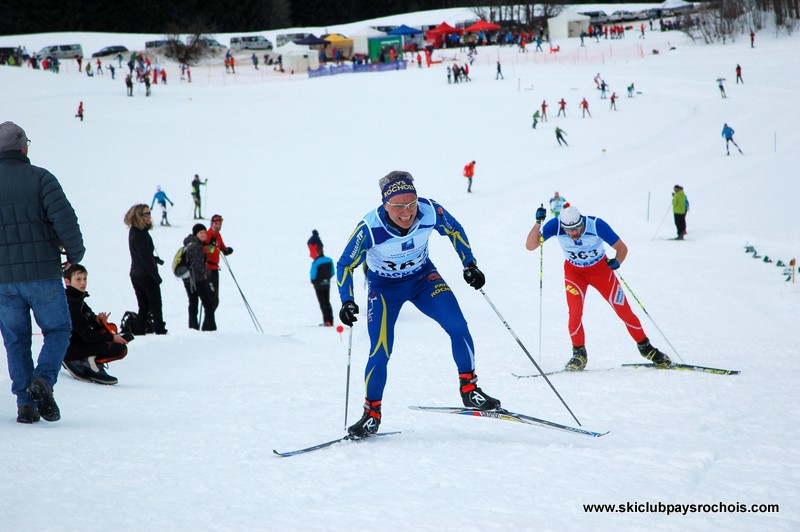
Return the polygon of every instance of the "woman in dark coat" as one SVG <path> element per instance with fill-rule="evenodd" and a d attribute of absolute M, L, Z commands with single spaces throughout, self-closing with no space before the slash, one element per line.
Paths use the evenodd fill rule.
<path fill-rule="evenodd" d="M 127 212 L 124 219 L 125 224 L 130 227 L 128 238 L 131 261 L 130 276 L 138 304 L 138 319 L 133 328 L 134 335 L 146 334 L 148 316 L 152 318 L 153 330 L 156 334 L 167 334 L 163 318 L 160 285 L 162 281 L 157 266 L 165 261 L 155 255 L 153 242 L 148 230 L 152 229 L 151 209 L 145 204 L 138 204 L 131 207 Z"/>

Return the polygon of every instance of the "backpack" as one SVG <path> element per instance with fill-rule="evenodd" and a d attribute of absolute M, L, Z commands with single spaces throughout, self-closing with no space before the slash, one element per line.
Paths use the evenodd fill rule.
<path fill-rule="evenodd" d="M 172 266 L 172 271 L 177 278 L 184 279 L 188 279 L 190 276 L 190 272 L 188 264 L 188 245 L 180 248 L 176 253 L 173 259 Z"/>

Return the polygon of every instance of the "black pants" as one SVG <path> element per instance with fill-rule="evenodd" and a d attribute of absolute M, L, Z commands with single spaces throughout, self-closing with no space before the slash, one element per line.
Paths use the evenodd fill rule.
<path fill-rule="evenodd" d="M 674 217 L 675 225 L 677 230 L 677 234 L 680 238 L 686 234 L 686 213 L 682 214 L 674 213 Z"/>
<path fill-rule="evenodd" d="M 131 282 L 134 289 L 138 305 L 138 319 L 133 331 L 135 335 L 141 335 L 145 333 L 146 323 L 148 315 L 153 319 L 154 330 L 157 334 L 161 334 L 165 333 L 165 324 L 163 319 L 162 302 L 160 287 L 152 278 L 148 276 L 142 277 L 131 277 Z"/>
<path fill-rule="evenodd" d="M 65 361 L 72 361 L 84 359 L 94 355 L 97 362 L 103 363 L 124 358 L 127 354 L 127 347 L 125 344 L 110 342 L 91 343 L 77 342 L 73 341 L 70 342 L 64 358 Z"/>
<path fill-rule="evenodd" d="M 199 303 L 202 303 L 204 314 L 202 329 L 204 331 L 216 331 L 215 310 L 213 306 L 213 296 L 214 288 L 209 281 L 200 281 L 195 283 L 193 288 L 190 280 L 184 280 L 184 285 L 188 298 L 189 327 L 196 330 L 200 330 L 198 315 L 199 307 Z"/>
<path fill-rule="evenodd" d="M 322 314 L 324 323 L 329 324 L 333 324 L 333 314 L 332 307 L 330 303 L 330 284 L 326 285 L 314 286 L 316 294 Z"/>
<path fill-rule="evenodd" d="M 211 296 L 211 306 L 215 312 L 219 305 L 219 269 L 214 270 L 209 270 L 209 278 L 208 280 L 211 285 L 213 285 L 213 290 Z"/>

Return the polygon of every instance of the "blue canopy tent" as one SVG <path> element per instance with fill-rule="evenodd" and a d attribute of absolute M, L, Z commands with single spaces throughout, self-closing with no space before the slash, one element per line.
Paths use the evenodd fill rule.
<path fill-rule="evenodd" d="M 422 48 L 424 41 L 424 36 L 423 31 L 403 25 L 401 25 L 387 32 L 387 35 L 392 36 L 401 36 L 403 39 L 404 47 L 407 47 L 413 44 L 417 48 Z"/>

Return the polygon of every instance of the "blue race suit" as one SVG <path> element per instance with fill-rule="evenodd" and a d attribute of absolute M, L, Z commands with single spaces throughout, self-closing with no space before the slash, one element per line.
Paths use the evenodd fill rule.
<path fill-rule="evenodd" d="M 437 321 L 450 337 L 453 358 L 460 374 L 474 371 L 474 345 L 465 319 L 454 295 L 428 256 L 428 240 L 434 230 L 450 239 L 464 266 L 474 261 L 471 248 L 461 225 L 440 205 L 433 200 L 418 198 L 418 216 L 405 235 L 389 223 L 387 213 L 382 205 L 365 216 L 354 230 L 337 264 L 337 283 L 342 303 L 353 299 L 353 273 L 364 260 L 367 264 L 368 298 L 366 317 L 370 341 L 370 352 L 365 371 L 366 398 L 371 401 L 382 399 L 387 377 L 387 365 L 392 352 L 395 325 L 401 308 L 405 302 L 410 301 L 424 314 Z"/>

